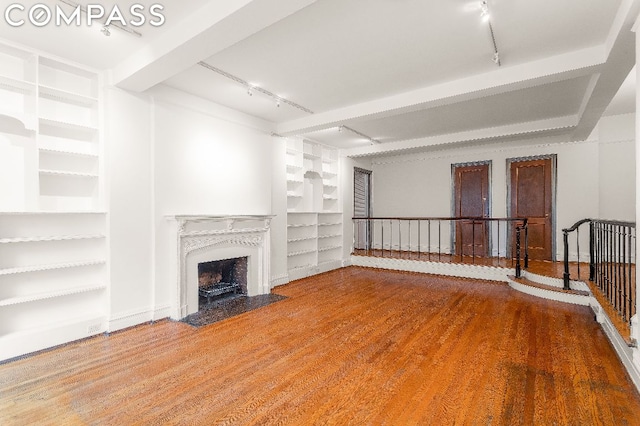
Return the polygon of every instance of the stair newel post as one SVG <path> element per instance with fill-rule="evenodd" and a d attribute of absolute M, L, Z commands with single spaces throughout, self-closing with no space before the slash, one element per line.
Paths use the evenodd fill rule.
<path fill-rule="evenodd" d="M 570 289 L 570 283 L 569 260 L 569 255 L 568 230 L 563 228 L 563 233 L 564 255 L 564 271 L 563 275 L 564 287 L 565 291 Z"/>
<path fill-rule="evenodd" d="M 520 278 L 521 276 L 521 266 L 520 262 L 521 246 L 521 227 L 517 226 L 516 229 L 516 261 L 515 274 L 516 278 Z"/>
<path fill-rule="evenodd" d="M 589 226 L 589 260 L 590 258 L 589 265 L 589 280 L 594 282 L 595 276 L 595 226 L 593 221 L 590 221 Z"/>

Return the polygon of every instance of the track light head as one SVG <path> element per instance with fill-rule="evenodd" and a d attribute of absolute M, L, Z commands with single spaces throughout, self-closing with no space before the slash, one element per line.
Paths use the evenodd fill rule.
<path fill-rule="evenodd" d="M 483 0 L 481 3 L 480 8 L 481 13 L 480 11 L 481 20 L 484 22 L 488 22 L 490 19 L 490 15 L 487 1 Z"/>
<path fill-rule="evenodd" d="M 110 27 L 105 25 L 101 30 L 102 33 L 107 37 L 111 35 L 111 33 L 109 28 Z"/>
<path fill-rule="evenodd" d="M 276 107 L 279 108 L 281 103 L 279 98 L 276 98 Z"/>
<path fill-rule="evenodd" d="M 247 90 L 247 94 L 250 96 L 253 96 L 253 90 L 251 86 L 249 86 Z"/>

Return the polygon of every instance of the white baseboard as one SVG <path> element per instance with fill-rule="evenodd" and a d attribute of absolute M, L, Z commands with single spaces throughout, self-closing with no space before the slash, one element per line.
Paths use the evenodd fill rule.
<path fill-rule="evenodd" d="M 112 316 L 108 322 L 108 332 L 113 332 L 138 325 L 144 323 L 157 319 L 154 312 L 150 310 L 141 310 L 139 311 L 132 311 L 124 313 L 120 313 Z"/>
<path fill-rule="evenodd" d="M 156 307 L 156 308 L 153 313 L 152 318 L 153 321 L 157 321 L 171 316 L 171 306 L 167 305 L 165 306 Z"/>
<path fill-rule="evenodd" d="M 596 319 L 601 326 L 611 343 L 615 351 L 628 373 L 638 391 L 640 391 L 640 352 L 638 348 L 629 347 L 626 342 L 619 333 L 608 316 L 595 297 L 591 297 L 591 307 L 596 317 Z"/>
<path fill-rule="evenodd" d="M 0 361 L 6 360 L 44 350 L 103 333 L 106 326 L 106 318 L 102 316 L 97 316 L 90 315 L 83 317 L 59 323 L 53 323 L 46 326 L 14 333 L 4 336 L 0 336 Z"/>
<path fill-rule="evenodd" d="M 289 283 L 289 275 L 287 274 L 283 274 L 272 278 L 270 283 L 271 287 L 272 288 Z"/>
<path fill-rule="evenodd" d="M 507 282 L 507 276 L 515 273 L 513 269 L 476 265 L 433 262 L 391 258 L 385 258 L 361 256 L 351 256 L 351 265 L 358 266 L 406 271 L 466 278 L 471 278 Z"/>

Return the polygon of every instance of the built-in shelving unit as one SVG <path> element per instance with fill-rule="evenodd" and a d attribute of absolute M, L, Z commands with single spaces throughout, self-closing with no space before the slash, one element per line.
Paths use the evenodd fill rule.
<path fill-rule="evenodd" d="M 102 136 L 100 73 L 80 66 L 32 52 L 25 48 L 0 43 L 0 361 L 106 331 L 108 292 L 106 218 L 102 205 Z"/>
<path fill-rule="evenodd" d="M 287 139 L 287 186 L 288 220 L 287 245 L 288 249 L 288 273 L 291 280 L 301 278 L 341 267 L 342 263 L 342 214 L 339 207 L 338 150 L 314 142 L 302 139 Z"/>
<path fill-rule="evenodd" d="M 101 332 L 106 329 L 108 283 L 106 269 L 106 219 L 104 213 L 68 212 L 0 213 L 0 359 L 6 359 Z"/>
<path fill-rule="evenodd" d="M 287 234 L 288 250 L 288 267 L 290 280 L 297 279 L 338 268 L 342 266 L 342 214 L 335 212 L 288 212 L 288 230 Z"/>

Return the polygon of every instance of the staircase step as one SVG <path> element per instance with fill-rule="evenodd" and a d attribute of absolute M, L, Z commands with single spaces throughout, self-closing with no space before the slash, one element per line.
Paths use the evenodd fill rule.
<path fill-rule="evenodd" d="M 518 291 L 535 296 L 543 298 L 562 302 L 587 306 L 589 305 L 590 297 L 590 292 L 586 291 L 573 289 L 567 290 L 554 286 L 539 283 L 523 277 L 519 278 L 509 274 L 508 279 L 509 286 Z"/>

